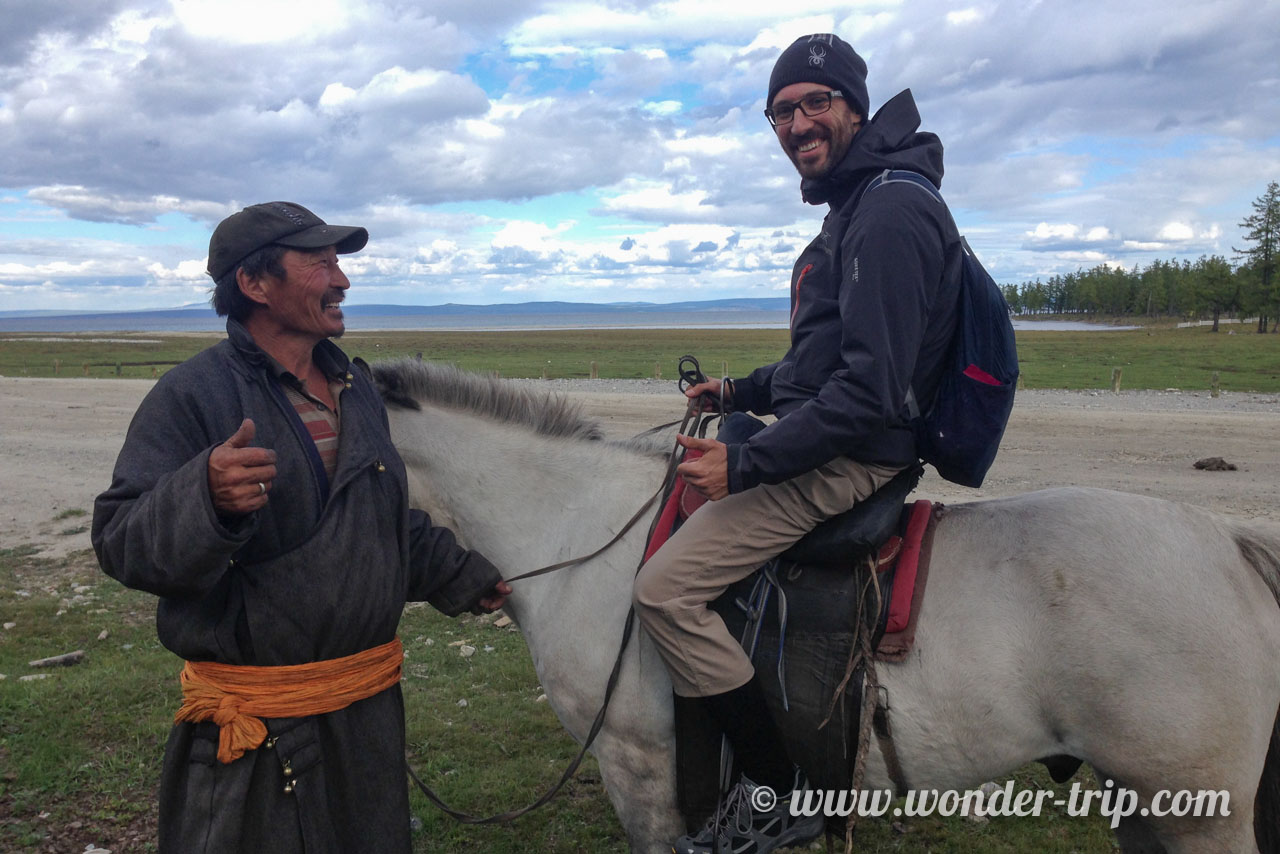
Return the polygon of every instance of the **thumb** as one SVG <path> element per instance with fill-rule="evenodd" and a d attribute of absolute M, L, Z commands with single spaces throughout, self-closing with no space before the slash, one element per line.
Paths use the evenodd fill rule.
<path fill-rule="evenodd" d="M 245 418 L 237 430 L 224 444 L 234 448 L 241 448 L 248 447 L 254 438 L 256 430 L 254 423 L 251 419 Z"/>
<path fill-rule="evenodd" d="M 681 434 L 677 434 L 677 442 L 683 447 L 690 449 L 701 450 L 705 451 L 713 447 L 717 444 L 716 440 Z"/>

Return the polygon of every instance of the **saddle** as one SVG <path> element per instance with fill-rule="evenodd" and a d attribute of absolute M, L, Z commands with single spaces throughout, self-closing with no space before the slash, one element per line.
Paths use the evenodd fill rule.
<path fill-rule="evenodd" d="M 847 672 L 862 625 L 870 626 L 878 660 L 900 660 L 907 654 L 914 636 L 914 607 L 922 594 L 934 513 L 930 501 L 905 502 L 923 472 L 917 465 L 903 471 L 853 509 L 825 521 L 773 561 L 731 587 L 711 605 L 751 655 L 771 709 L 782 730 L 792 758 L 805 769 L 813 786 L 826 789 L 848 789 L 856 753 L 862 701 L 863 668 Z M 721 786 L 720 734 L 711 721 L 685 712 L 676 716 L 678 798 L 682 813 L 693 828 L 714 810 Z M 667 504 L 683 505 L 669 516 L 685 515 L 700 505 L 678 482 Z"/>

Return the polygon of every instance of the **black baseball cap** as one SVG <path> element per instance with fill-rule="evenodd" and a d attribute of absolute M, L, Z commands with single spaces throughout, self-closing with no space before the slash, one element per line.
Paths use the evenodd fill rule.
<path fill-rule="evenodd" d="M 215 281 L 234 269 L 246 256 L 272 243 L 300 249 L 317 249 L 334 245 L 339 255 L 359 252 L 368 242 L 368 231 L 362 227 L 329 225 L 309 210 L 295 203 L 275 201 L 250 206 L 226 218 L 216 227 L 210 240 L 207 271 Z"/>

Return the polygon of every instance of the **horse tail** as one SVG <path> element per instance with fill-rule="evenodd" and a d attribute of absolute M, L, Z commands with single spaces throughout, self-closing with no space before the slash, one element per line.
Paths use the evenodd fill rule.
<path fill-rule="evenodd" d="M 1272 732 L 1262 774 L 1255 797 L 1254 812 L 1254 826 L 1255 840 L 1261 854 L 1280 854 L 1280 713 L 1278 713 Z M 1232 525 L 1232 533 L 1243 558 L 1260 576 L 1280 604 L 1280 537 L 1271 532 L 1241 525 Z"/>

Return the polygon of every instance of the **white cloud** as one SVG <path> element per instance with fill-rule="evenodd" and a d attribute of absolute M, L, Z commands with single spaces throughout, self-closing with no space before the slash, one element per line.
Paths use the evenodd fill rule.
<path fill-rule="evenodd" d="M 186 32 L 197 39 L 208 39 L 231 44 L 261 44 L 285 41 L 308 41 L 320 36 L 343 31 L 348 23 L 353 4 L 339 0 L 308 0 L 304 11 L 294 0 L 171 0 L 177 20 Z"/>
<path fill-rule="evenodd" d="M 1193 239 L 1195 235 L 1194 229 L 1189 225 L 1179 222 L 1170 222 L 1160 229 L 1159 236 L 1161 240 L 1169 242 L 1176 242 L 1187 241 Z"/>
<path fill-rule="evenodd" d="M 979 9 L 971 7 L 966 9 L 951 11 L 946 14 L 946 20 L 949 25 L 954 26 L 963 26 L 981 22 L 985 17 Z"/>
<path fill-rule="evenodd" d="M 204 285 L 195 266 L 213 222 L 242 205 L 271 198 L 295 198 L 333 221 L 367 224 L 374 240 L 343 265 L 361 277 L 353 292 L 421 299 L 525 295 L 625 293 L 682 296 L 691 278 L 709 294 L 774 292 L 826 211 L 800 202 L 797 177 L 760 114 L 769 73 L 779 50 L 804 33 L 836 30 L 867 59 L 873 108 L 907 86 L 915 93 L 924 131 L 938 133 L 946 147 L 945 195 L 962 229 L 1000 280 L 1100 263 L 1147 263 L 1160 253 L 1229 255 L 1250 201 L 1280 174 L 1280 102 L 1272 33 L 1280 30 L 1280 5 L 1139 0 L 1120 9 L 1099 0 L 1068 4 L 952 4 L 931 0 L 872 0 L 856 4 L 799 0 L 782 9 L 764 0 L 636 0 L 606 4 L 552 0 L 435 0 L 427 5 L 374 0 L 318 0 L 301 16 L 284 0 L 183 0 L 176 9 L 152 0 L 48 0 L 0 28 L 0 191 L 4 198 L 0 280 L 12 300 L 66 301 L 73 292 L 158 304 L 155 295 Z"/>

